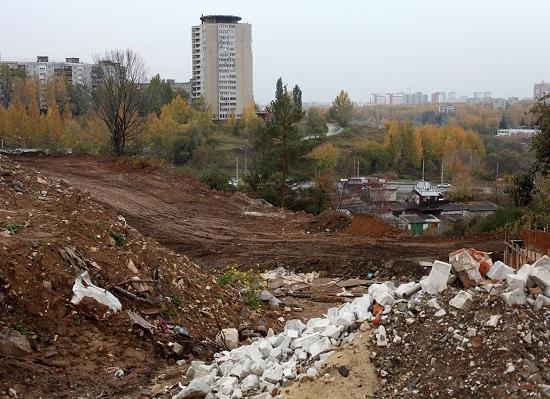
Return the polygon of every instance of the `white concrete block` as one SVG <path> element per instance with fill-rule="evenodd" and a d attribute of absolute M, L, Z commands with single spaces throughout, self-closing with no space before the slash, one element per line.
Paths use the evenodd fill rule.
<path fill-rule="evenodd" d="M 272 367 L 265 370 L 261 378 L 261 379 L 271 383 L 276 384 L 281 382 L 283 378 L 283 367 L 278 365 Z"/>
<path fill-rule="evenodd" d="M 536 267 L 537 266 L 533 267 L 530 273 L 530 278 L 539 286 L 543 289 L 550 287 L 550 268 L 547 268 L 542 266 Z"/>
<path fill-rule="evenodd" d="M 320 354 L 333 348 L 329 338 L 328 337 L 324 337 L 319 340 L 310 346 L 309 350 L 309 354 L 310 352 L 312 358 L 314 358 Z"/>
<path fill-rule="evenodd" d="M 357 317 L 357 322 L 361 322 L 372 319 L 372 314 L 369 309 L 371 308 L 373 300 L 372 296 L 369 294 L 367 294 L 355 299 L 352 304 L 354 305 L 355 309 L 355 313 Z"/>
<path fill-rule="evenodd" d="M 331 321 L 327 318 L 311 318 L 306 324 L 306 329 L 304 332 L 310 333 L 309 334 L 322 331 L 331 324 Z"/>
<path fill-rule="evenodd" d="M 501 281 L 505 280 L 508 274 L 514 274 L 514 269 L 508 266 L 502 262 L 500 261 L 496 261 L 492 266 L 487 273 L 487 277 L 492 280 Z"/>
<path fill-rule="evenodd" d="M 322 337 L 327 337 L 335 339 L 339 338 L 344 329 L 344 327 L 342 326 L 330 325 L 324 331 L 320 333 Z"/>
<path fill-rule="evenodd" d="M 502 293 L 501 296 L 505 303 L 510 306 L 517 305 L 525 305 L 527 302 L 527 298 L 523 289 L 519 288 L 509 292 Z"/>
<path fill-rule="evenodd" d="M 428 277 L 422 280 L 420 283 L 423 291 L 427 293 L 432 295 L 437 294 L 443 291 L 447 288 L 447 283 L 449 275 L 451 269 L 451 265 L 447 263 L 439 261 L 435 261 Z"/>
<path fill-rule="evenodd" d="M 468 310 L 471 306 L 473 302 L 473 298 L 471 294 L 469 292 L 465 291 L 460 291 L 456 296 L 449 301 L 449 305 L 461 310 Z"/>
<path fill-rule="evenodd" d="M 301 320 L 297 319 L 287 320 L 284 330 L 285 334 L 292 338 L 296 338 L 299 337 L 306 327 L 306 326 Z"/>
<path fill-rule="evenodd" d="M 260 338 L 257 342 L 255 342 L 256 345 L 262 355 L 264 359 L 268 357 L 273 347 L 268 340 L 264 338 Z"/>
<path fill-rule="evenodd" d="M 240 388 L 243 394 L 247 394 L 259 388 L 259 379 L 258 375 L 254 374 L 251 374 L 243 379 L 240 385 Z"/>

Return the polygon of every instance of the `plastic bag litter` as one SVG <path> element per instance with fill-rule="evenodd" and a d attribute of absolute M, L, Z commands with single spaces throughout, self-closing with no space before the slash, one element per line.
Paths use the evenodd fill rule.
<path fill-rule="evenodd" d="M 83 298 L 90 297 L 109 308 L 108 312 L 103 316 L 105 317 L 122 309 L 122 306 L 120 302 L 115 296 L 105 289 L 96 286 L 92 283 L 88 271 L 83 271 L 75 280 L 73 287 L 73 296 L 70 302 L 75 305 L 79 304 Z"/>

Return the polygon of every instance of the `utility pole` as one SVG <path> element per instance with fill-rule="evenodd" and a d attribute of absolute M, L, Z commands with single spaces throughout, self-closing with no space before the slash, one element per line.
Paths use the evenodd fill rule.
<path fill-rule="evenodd" d="M 443 184 L 444 176 L 444 170 L 443 159 L 442 157 L 441 166 L 441 174 L 440 178 L 441 180 L 441 184 Z"/>
<path fill-rule="evenodd" d="M 236 158 L 236 176 L 238 182 L 239 176 L 239 164 L 238 155 Z"/>
<path fill-rule="evenodd" d="M 426 180 L 425 179 L 425 158 L 423 155 L 422 160 L 422 181 Z"/>

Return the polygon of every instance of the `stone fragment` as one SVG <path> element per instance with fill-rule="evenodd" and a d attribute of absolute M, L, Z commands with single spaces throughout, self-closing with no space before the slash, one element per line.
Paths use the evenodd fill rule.
<path fill-rule="evenodd" d="M 520 288 L 518 288 L 514 290 L 509 292 L 502 293 L 501 296 L 505 303 L 510 306 L 519 305 L 525 305 L 527 302 L 527 298 L 525 294 L 524 289 Z"/>
<path fill-rule="evenodd" d="M 431 295 L 437 294 L 443 291 L 447 288 L 447 283 L 449 275 L 451 269 L 451 265 L 447 263 L 439 261 L 435 261 L 428 277 L 423 279 L 420 283 L 423 291 Z"/>
<path fill-rule="evenodd" d="M 348 377 L 349 373 L 349 369 L 344 365 L 343 365 L 339 367 L 338 368 L 338 372 L 339 372 L 341 376 L 346 377 L 344 378 Z"/>
<path fill-rule="evenodd" d="M 388 344 L 387 338 L 386 331 L 385 327 L 382 325 L 380 325 L 377 330 L 376 337 L 377 345 L 380 346 L 387 346 Z"/>
<path fill-rule="evenodd" d="M 221 346 L 227 347 L 230 350 L 236 349 L 239 345 L 238 334 L 238 330 L 234 328 L 225 328 L 216 335 L 216 343 Z"/>
<path fill-rule="evenodd" d="M 309 367 L 306 371 L 306 375 L 311 379 L 314 379 L 317 375 L 317 369 L 313 367 Z"/>
<path fill-rule="evenodd" d="M 442 317 L 446 315 L 447 313 L 444 309 L 441 309 L 437 310 L 434 314 L 435 317 Z"/>
<path fill-rule="evenodd" d="M 428 300 L 426 304 L 430 307 L 436 309 L 441 309 L 441 307 L 438 303 L 436 298 L 431 298 L 433 299 Z"/>
<path fill-rule="evenodd" d="M 454 307 L 458 309 L 466 311 L 470 308 L 473 302 L 473 300 L 472 296 L 469 292 L 465 291 L 460 291 L 456 296 L 449 301 L 449 305 Z"/>
<path fill-rule="evenodd" d="M 499 315 L 492 315 L 489 319 L 489 320 L 484 323 L 484 326 L 489 327 L 495 327 L 496 329 L 499 320 L 501 316 Z"/>
<path fill-rule="evenodd" d="M 539 294 L 536 299 L 534 305 L 534 309 L 537 310 L 537 311 L 547 307 L 550 307 L 550 298 L 545 296 L 546 295 Z"/>
<path fill-rule="evenodd" d="M 327 337 L 335 339 L 339 338 L 343 330 L 343 327 L 341 326 L 329 325 L 325 330 L 321 332 L 321 336 L 323 337 Z"/>
<path fill-rule="evenodd" d="M 7 356 L 21 357 L 32 353 L 31 347 L 26 337 L 17 331 L 13 330 L 8 327 L 3 327 L 0 331 L 0 354 Z"/>
<path fill-rule="evenodd" d="M 532 268 L 532 266 L 528 264 L 524 264 L 515 274 L 511 273 L 506 276 L 506 280 L 508 284 L 509 289 L 512 290 L 519 288 L 525 288 L 527 283 L 528 278 Z"/>

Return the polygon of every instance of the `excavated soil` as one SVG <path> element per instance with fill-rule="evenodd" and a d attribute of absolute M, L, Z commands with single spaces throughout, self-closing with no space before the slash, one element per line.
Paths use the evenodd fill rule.
<path fill-rule="evenodd" d="M 181 254 L 185 254 L 205 268 L 222 268 L 230 264 L 248 268 L 260 266 L 264 268 L 282 266 L 299 271 L 318 271 L 333 275 L 349 275 L 364 277 L 392 261 L 430 259 L 446 259 L 448 251 L 466 246 L 493 252 L 502 251 L 502 237 L 493 235 L 476 237 L 472 239 L 459 238 L 442 240 L 438 237 L 416 239 L 407 235 L 378 219 L 363 215 L 354 218 L 345 234 L 315 230 L 308 227 L 316 221 L 310 215 L 285 211 L 268 205 L 264 201 L 251 199 L 239 193 L 211 192 L 193 178 L 173 170 L 163 170 L 145 165 L 136 165 L 131 162 L 80 156 L 55 158 L 50 157 L 17 159 L 22 164 L 51 176 L 65 179 L 75 186 L 90 193 L 93 198 L 115 209 L 126 218 L 129 224 L 145 235 Z"/>

